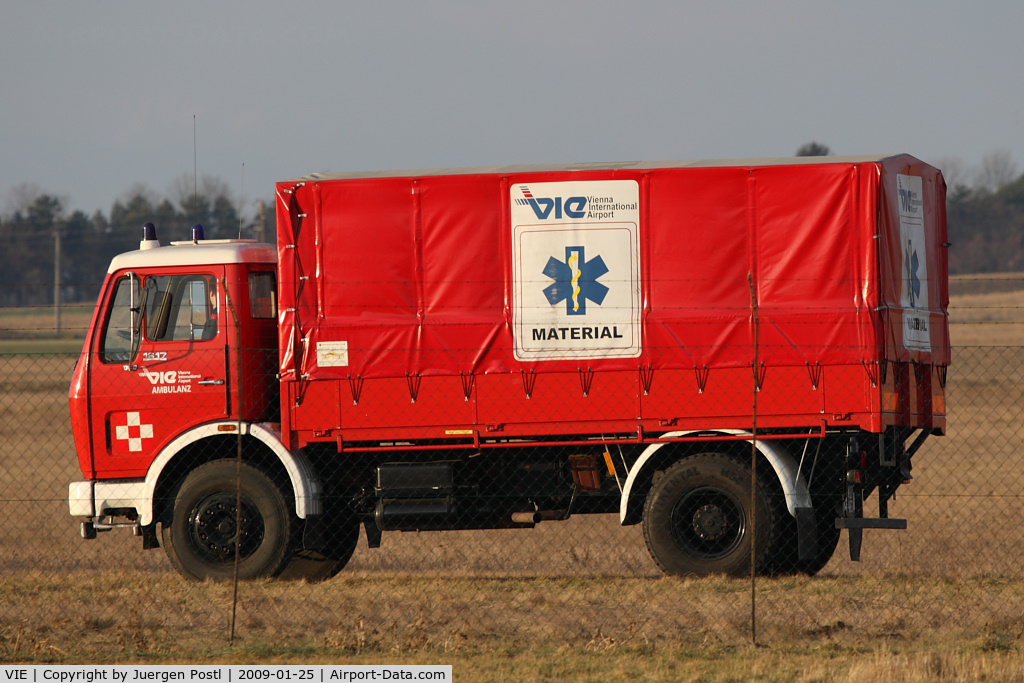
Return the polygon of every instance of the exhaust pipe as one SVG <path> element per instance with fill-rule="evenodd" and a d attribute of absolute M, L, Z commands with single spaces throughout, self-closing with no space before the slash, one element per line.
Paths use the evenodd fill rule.
<path fill-rule="evenodd" d="M 545 520 L 554 521 L 562 521 L 568 519 L 568 515 L 565 511 L 555 510 L 550 510 L 546 511 L 540 511 L 518 512 L 512 513 L 511 518 L 512 522 L 519 524 L 530 524 L 535 525 Z"/>
<path fill-rule="evenodd" d="M 512 522 L 518 524 L 525 524 L 534 525 L 540 522 L 542 519 L 539 512 L 514 512 L 511 516 Z"/>

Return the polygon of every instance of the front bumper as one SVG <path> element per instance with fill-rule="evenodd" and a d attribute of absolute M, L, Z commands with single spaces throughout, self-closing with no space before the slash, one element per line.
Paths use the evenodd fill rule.
<path fill-rule="evenodd" d="M 88 480 L 72 482 L 69 486 L 68 502 L 70 514 L 77 517 L 88 517 L 93 519 L 114 513 L 121 514 L 127 511 L 134 510 L 141 524 L 147 525 L 152 522 L 151 492 L 145 480 L 141 479 L 109 481 Z"/>

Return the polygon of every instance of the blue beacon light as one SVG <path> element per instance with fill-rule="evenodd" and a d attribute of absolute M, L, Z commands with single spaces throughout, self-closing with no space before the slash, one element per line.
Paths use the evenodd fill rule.
<path fill-rule="evenodd" d="M 140 249 L 145 250 L 159 247 L 160 245 L 156 233 L 155 225 L 151 222 L 148 222 L 143 225 L 143 238 L 140 244 Z"/>

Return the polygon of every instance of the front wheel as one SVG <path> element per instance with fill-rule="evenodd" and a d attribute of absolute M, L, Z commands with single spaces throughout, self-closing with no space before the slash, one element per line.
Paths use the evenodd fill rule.
<path fill-rule="evenodd" d="M 227 460 L 217 460 L 198 467 L 185 478 L 177 492 L 169 521 L 162 524 L 162 541 L 170 561 L 183 576 L 195 580 L 230 580 L 234 575 L 236 547 L 238 551 L 238 578 L 243 579 L 278 575 L 290 559 L 295 525 L 288 498 L 271 478 L 257 468 Z"/>
<path fill-rule="evenodd" d="M 747 576 L 750 570 L 750 534 L 755 533 L 755 552 L 758 569 L 764 564 L 770 541 L 773 519 L 772 509 L 762 482 L 757 482 L 754 508 L 750 508 L 750 466 L 723 454 L 705 453 L 685 458 L 668 468 L 654 483 L 645 503 L 643 518 L 644 535 L 650 553 L 661 569 L 670 575 L 699 575 L 724 574 L 732 576 Z"/>

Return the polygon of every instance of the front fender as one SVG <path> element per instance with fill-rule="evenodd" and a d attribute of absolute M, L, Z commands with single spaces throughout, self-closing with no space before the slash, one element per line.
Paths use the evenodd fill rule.
<path fill-rule="evenodd" d="M 321 486 L 310 463 L 302 451 L 290 451 L 281 441 L 279 432 L 266 423 L 241 423 L 241 435 L 254 438 L 269 448 L 282 464 L 287 472 L 293 491 L 297 516 L 301 519 L 321 513 Z M 184 448 L 204 438 L 237 434 L 238 422 L 215 422 L 205 424 L 186 431 L 168 444 L 150 466 L 135 506 L 142 526 L 147 526 L 153 522 L 153 502 L 156 488 L 162 474 Z M 223 430 L 225 426 L 230 427 L 228 431 Z"/>

